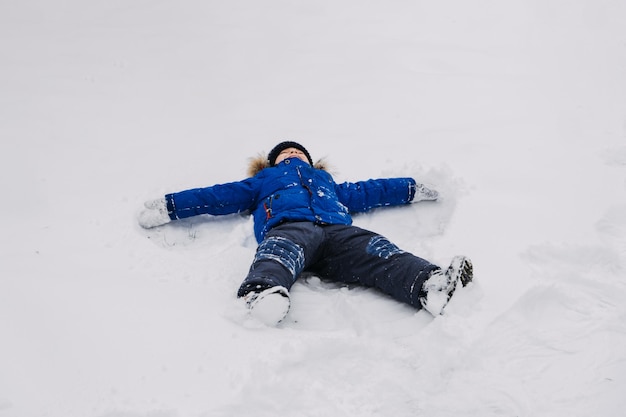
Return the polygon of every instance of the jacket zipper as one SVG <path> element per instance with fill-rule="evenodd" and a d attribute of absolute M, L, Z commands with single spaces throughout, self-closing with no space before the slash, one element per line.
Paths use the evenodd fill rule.
<path fill-rule="evenodd" d="M 303 179 L 301 174 L 300 167 L 296 167 L 297 171 L 301 184 L 308 192 L 311 197 L 313 194 L 312 190 L 310 188 L 305 182 Z"/>
<path fill-rule="evenodd" d="M 265 202 L 264 201 L 263 205 L 266 215 L 266 220 L 269 220 L 272 216 L 272 203 L 273 197 L 270 196 L 269 201 L 270 204 L 269 205 Z"/>

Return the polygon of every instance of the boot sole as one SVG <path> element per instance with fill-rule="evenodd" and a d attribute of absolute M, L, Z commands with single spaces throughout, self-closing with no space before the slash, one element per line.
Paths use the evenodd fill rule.
<path fill-rule="evenodd" d="M 451 281 L 451 287 L 449 291 L 447 300 L 449 302 L 457 288 L 458 281 L 463 287 L 467 286 L 473 279 L 473 266 L 470 260 L 464 256 L 455 256 L 452 260 L 450 265 L 445 273 Z"/>
<path fill-rule="evenodd" d="M 287 290 L 283 287 L 272 287 L 261 292 L 249 305 L 250 312 L 253 317 L 259 321 L 269 326 L 275 326 L 283 320 L 289 312 L 290 306 L 290 299 Z"/>

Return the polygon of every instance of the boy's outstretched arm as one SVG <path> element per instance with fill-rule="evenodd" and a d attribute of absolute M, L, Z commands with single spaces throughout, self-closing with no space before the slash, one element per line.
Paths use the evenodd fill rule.
<path fill-rule="evenodd" d="M 202 188 L 196 188 L 165 195 L 161 198 L 145 202 L 146 209 L 139 214 L 138 223 L 145 228 L 150 228 L 162 225 L 174 220 L 205 214 L 214 215 L 222 215 L 238 213 L 255 207 L 258 181 L 251 178 L 242 181 L 220 184 Z"/>
<path fill-rule="evenodd" d="M 340 200 L 352 213 L 368 211 L 373 208 L 384 206 L 391 206 L 411 203 L 421 201 L 432 201 L 438 199 L 439 193 L 435 190 L 429 188 L 409 177 L 404 178 L 395 178 L 373 179 L 352 183 L 348 182 L 336 185 L 336 191 Z"/>

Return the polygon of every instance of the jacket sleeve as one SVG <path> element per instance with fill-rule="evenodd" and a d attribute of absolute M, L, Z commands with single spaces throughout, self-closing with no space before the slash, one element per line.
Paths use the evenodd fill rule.
<path fill-rule="evenodd" d="M 400 205 L 408 203 L 412 201 L 415 195 L 416 183 L 413 178 L 390 178 L 388 179 L 373 179 L 353 183 L 347 182 L 336 185 L 336 193 L 341 203 L 347 207 L 351 213 L 364 212 L 376 207 Z"/>
<path fill-rule="evenodd" d="M 237 213 L 249 210 L 254 207 L 257 197 L 253 179 L 251 178 L 242 181 L 216 185 L 204 188 L 198 188 L 165 195 L 169 218 L 173 220 L 185 218 L 203 214 L 218 215 L 223 215 Z"/>

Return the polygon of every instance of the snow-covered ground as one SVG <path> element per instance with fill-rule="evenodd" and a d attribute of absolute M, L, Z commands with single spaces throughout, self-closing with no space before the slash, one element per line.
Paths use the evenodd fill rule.
<path fill-rule="evenodd" d="M 399 0 L 232 1 L 200 0 L 25 0 L 0 2 L 0 182 L 3 195 L 0 270 L 0 417 L 427 416 L 622 416 L 626 407 L 626 5 L 622 0 L 405 1 Z M 355 224 L 381 232 L 404 249 L 443 265 L 455 254 L 470 255 L 475 265 L 475 283 L 457 294 L 444 316 L 433 318 L 364 288 L 350 288 L 309 277 L 294 286 L 292 311 L 283 325 L 271 329 L 250 321 L 235 294 L 256 250 L 250 217 L 197 218 L 145 232 L 135 222 L 143 201 L 173 191 L 243 179 L 249 158 L 285 139 L 298 140 L 317 158 L 326 156 L 338 181 L 410 175 L 442 192 L 441 201 L 377 211 L 355 217 Z"/>

